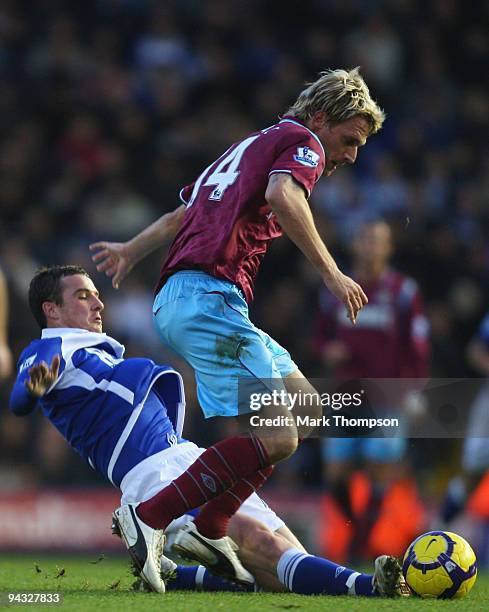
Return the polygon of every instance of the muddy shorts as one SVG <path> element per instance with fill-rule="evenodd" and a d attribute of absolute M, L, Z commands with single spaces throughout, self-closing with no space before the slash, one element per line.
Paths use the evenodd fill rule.
<path fill-rule="evenodd" d="M 171 276 L 155 298 L 153 313 L 156 326 L 163 342 L 188 362 L 195 371 L 198 399 L 206 418 L 217 416 L 233 416 L 252 411 L 249 405 L 250 394 L 285 390 L 282 379 L 297 369 L 289 353 L 267 334 L 255 326 L 249 319 L 248 306 L 240 289 L 229 281 L 218 279 L 200 271 L 181 271 Z"/>

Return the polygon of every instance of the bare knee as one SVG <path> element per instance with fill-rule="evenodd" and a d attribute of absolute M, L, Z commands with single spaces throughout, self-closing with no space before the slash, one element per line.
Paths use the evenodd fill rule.
<path fill-rule="evenodd" d="M 274 464 L 287 458 L 293 454 L 296 450 L 298 445 L 298 438 L 295 430 L 289 430 L 274 434 L 259 436 L 267 452 L 271 464 Z"/>
<path fill-rule="evenodd" d="M 294 417 L 286 403 L 272 406 L 265 406 L 257 413 L 252 415 L 250 419 L 250 423 L 256 436 L 260 439 L 267 453 L 270 463 L 274 464 L 288 457 L 294 453 L 297 448 L 298 442 L 298 432 Z"/>
<path fill-rule="evenodd" d="M 229 534 L 239 546 L 239 557 L 243 564 L 255 577 L 259 586 L 263 589 L 281 593 L 285 589 L 277 579 L 276 568 L 279 560 L 283 553 L 291 547 L 287 540 L 273 532 L 261 522 L 242 513 L 238 512 L 231 520 Z"/>
<path fill-rule="evenodd" d="M 284 379 L 291 403 L 291 407 L 296 417 L 302 417 L 297 419 L 298 425 L 298 434 L 301 439 L 308 437 L 316 428 L 316 424 L 322 415 L 322 409 L 321 396 L 313 386 L 303 375 L 298 369 Z"/>
<path fill-rule="evenodd" d="M 261 564 L 266 563 L 270 567 L 262 568 L 273 572 L 279 559 L 287 548 L 287 544 L 283 537 L 278 536 L 265 525 L 256 520 L 251 520 L 246 524 L 246 529 L 241 532 L 240 553 L 251 566 L 256 559 L 260 559 Z"/>

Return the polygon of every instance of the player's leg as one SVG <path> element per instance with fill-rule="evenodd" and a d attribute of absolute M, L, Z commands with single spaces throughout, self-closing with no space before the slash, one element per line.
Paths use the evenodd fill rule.
<path fill-rule="evenodd" d="M 155 500 L 159 500 L 161 492 L 167 490 L 171 482 L 178 482 L 179 477 L 195 464 L 199 457 L 205 457 L 206 451 L 189 442 L 184 442 L 146 459 L 130 471 L 125 477 L 121 484 L 123 490 L 122 507 L 134 506 L 137 516 L 147 525 L 152 525 L 144 514 L 140 517 L 139 512 L 140 508 L 146 509 L 148 502 L 155 514 L 155 521 L 159 521 L 160 509 L 154 505 Z M 198 533 L 194 534 L 191 523 L 188 528 L 192 533 L 195 554 L 189 554 L 185 555 L 200 563 L 204 564 L 217 573 L 242 584 L 254 584 L 254 579 L 242 565 L 239 560 L 232 541 L 225 536 L 214 541 Z M 189 533 L 182 531 L 180 539 Z M 179 541 L 180 552 L 185 553 Z"/>
<path fill-rule="evenodd" d="M 230 536 L 240 547 L 239 554 L 240 559 L 253 575 L 259 589 L 274 592 L 286 591 L 286 589 L 278 580 L 275 566 L 270 563 L 268 555 L 281 539 L 285 541 L 288 549 L 292 547 L 300 551 L 306 552 L 302 545 L 287 527 L 283 525 L 272 532 L 270 528 L 243 513 L 238 513 L 231 521 L 229 532 Z M 244 590 L 253 590 L 253 585 L 243 587 L 220 577 L 201 565 L 183 566 L 177 565 L 172 579 L 167 582 L 166 586 L 167 590 L 235 591 Z M 172 550 L 172 546 L 179 529 L 175 526 L 168 535 L 168 551 Z"/>
<path fill-rule="evenodd" d="M 281 378 L 275 367 L 273 359 L 259 332 L 250 322 L 247 316 L 247 306 L 239 292 L 231 283 L 221 281 L 200 273 L 180 273 L 170 278 L 155 302 L 155 316 L 161 336 L 195 368 L 200 403 L 206 415 L 234 416 L 238 414 L 239 378 L 247 376 L 263 391 L 269 390 L 267 381 L 275 381 L 277 385 L 281 385 Z M 271 465 L 294 451 L 297 444 L 297 433 L 294 423 L 279 427 L 278 435 L 267 438 L 266 444 L 253 432 L 224 440 L 210 448 L 172 484 L 139 507 L 138 514 L 146 523 L 154 527 L 164 528 L 174 519 L 220 495 L 245 477 L 255 490 L 265 481 Z M 287 417 L 287 405 L 284 400 L 275 409 L 272 414 Z M 249 495 L 250 488 L 242 494 Z"/>
<path fill-rule="evenodd" d="M 160 592 L 165 592 L 165 582 L 173 572 L 175 565 L 171 560 L 164 557 L 163 552 L 165 537 L 161 529 L 156 529 L 148 525 L 138 517 L 135 504 L 124 503 L 113 512 L 113 531 L 121 536 L 128 549 L 136 576 L 140 576 L 149 586 L 153 590 Z M 109 470 L 109 476 L 112 482 L 121 483 L 121 488 L 126 488 L 126 484 L 122 485 L 131 481 L 131 472 L 140 470 L 147 460 L 141 462 L 141 453 L 137 442 L 140 432 L 144 430 L 147 423 L 144 414 L 152 414 L 160 412 L 162 408 L 161 402 L 154 392 L 150 392 L 146 398 L 143 413 L 134 425 L 117 457 Z M 171 443 L 166 436 L 161 438 L 161 445 L 166 448 L 163 454 L 171 449 Z M 128 471 L 123 466 L 131 465 L 134 461 L 139 461 L 133 469 Z M 110 430 L 105 434 L 110 441 L 114 438 Z M 142 495 L 139 491 L 134 501 L 139 501 Z M 117 427 L 117 437 L 121 436 L 120 431 Z M 139 485 L 144 481 L 144 475 Z"/>
<path fill-rule="evenodd" d="M 303 417 L 298 421 L 298 435 L 300 441 L 310 436 L 316 428 L 315 423 L 322 415 L 322 408 L 319 394 L 315 388 L 297 367 L 291 372 L 287 374 L 287 358 L 284 354 L 275 358 L 275 362 L 279 370 L 284 377 L 284 382 L 290 399 L 291 412 L 296 416 Z M 307 415 L 308 419 L 304 419 Z"/>
<path fill-rule="evenodd" d="M 254 576 L 260 589 L 277 592 L 286 591 L 285 587 L 279 582 L 276 571 L 276 565 L 270 562 L 270 558 L 279 558 L 281 550 L 277 548 L 282 540 L 286 543 L 287 549 L 293 547 L 305 553 L 305 549 L 299 541 L 280 518 L 258 495 L 254 494 L 247 499 L 238 512 L 231 520 L 230 529 L 230 535 L 238 545 L 240 559 Z"/>
<path fill-rule="evenodd" d="M 230 519 L 242 504 L 251 494 L 259 489 L 272 472 L 272 466 L 242 479 L 227 491 L 204 505 L 194 524 L 200 532 L 214 538 L 222 537 L 226 532 Z M 302 374 L 292 360 L 288 352 L 265 333 L 257 329 L 257 331 L 263 339 L 263 344 L 273 359 L 277 377 L 281 376 L 287 392 L 300 400 L 293 403 L 297 414 L 306 415 L 316 419 L 320 405 L 318 395 L 313 387 Z M 251 429 L 262 442 L 269 453 L 276 438 L 283 435 L 281 428 L 277 431 L 272 427 L 253 427 L 249 413 L 241 417 L 244 426 Z M 259 413 L 259 419 L 277 419 L 277 406 L 263 408 Z M 311 427 L 304 425 L 297 428 L 303 438 L 310 433 Z M 252 363 L 248 363 L 248 358 L 244 355 L 243 362 L 250 370 L 254 367 Z M 296 415 L 287 408 L 286 418 L 292 418 Z"/>
<path fill-rule="evenodd" d="M 374 575 L 362 574 L 319 557 L 308 555 L 303 547 L 281 519 L 275 513 L 260 497 L 254 494 L 245 502 L 232 520 L 230 530 L 240 547 L 240 558 L 255 576 L 260 587 L 270 590 L 283 590 L 284 586 L 290 591 L 306 594 L 327 594 L 390 595 L 408 594 L 397 560 L 384 554 L 376 560 Z M 287 564 L 293 558 L 292 566 Z"/>
<path fill-rule="evenodd" d="M 260 578 L 264 586 L 274 590 L 282 588 L 277 581 L 277 573 L 280 560 L 283 567 L 288 558 L 291 550 L 296 554 L 304 555 L 304 549 L 276 515 L 255 493 L 244 504 L 240 515 L 233 519 L 231 531 L 243 548 L 240 552 Z M 186 442 L 149 458 L 131 470 L 121 484 L 123 505 L 137 504 L 138 500 L 153 496 L 156 491 L 192 463 L 202 451 L 193 444 Z M 295 592 L 311 593 L 316 592 L 343 592 L 342 579 L 349 579 L 350 592 L 369 594 L 368 589 L 369 579 L 356 574 L 351 578 L 352 570 L 342 570 L 337 573 L 338 566 L 320 558 L 308 556 L 301 556 L 298 562 L 302 569 L 296 574 L 294 569 L 287 587 Z M 384 566 L 376 568 L 377 579 L 391 584 L 392 576 L 388 576 Z M 181 526 L 181 518 L 171 524 L 167 535 L 171 538 L 171 530 Z M 186 578 L 197 583 L 204 574 L 196 571 L 195 576 Z M 304 576 L 309 578 L 313 572 L 315 577 L 312 583 L 305 583 Z M 253 520 L 254 524 L 243 522 L 247 518 Z M 283 574 L 283 582 L 288 572 Z"/>
<path fill-rule="evenodd" d="M 254 330 L 259 336 L 263 344 L 273 361 L 273 376 L 282 378 L 287 398 L 286 406 L 288 410 L 288 415 L 292 416 L 297 429 L 298 440 L 304 439 L 313 433 L 315 426 L 315 421 L 322 416 L 322 409 L 320 396 L 315 388 L 303 374 L 293 360 L 289 352 L 268 334 L 252 324 Z M 246 368 L 252 370 L 253 366 L 246 354 L 242 356 L 242 361 Z M 262 429 L 263 438 L 269 437 L 266 430 Z M 302 419 L 297 419 L 298 415 Z M 276 432 L 271 430 L 273 434 Z"/>
<path fill-rule="evenodd" d="M 239 557 L 244 566 L 252 573 L 259 588 L 267 591 L 278 592 L 287 591 L 285 587 L 278 579 L 276 569 L 276 563 L 280 556 L 281 548 L 291 548 L 290 543 L 287 547 L 283 538 L 255 519 L 238 512 L 231 520 L 229 533 L 239 548 Z"/>
<path fill-rule="evenodd" d="M 239 557 L 253 575 L 259 588 L 266 591 L 279 592 L 287 590 L 278 580 L 275 566 L 268 561 L 268 555 L 270 551 L 281 539 L 285 541 L 287 548 L 294 548 L 305 553 L 304 547 L 286 525 L 271 511 L 268 520 L 264 516 L 266 509 L 257 514 L 269 523 L 269 527 L 246 514 L 249 510 L 247 503 L 244 512 L 239 513 L 232 518 L 229 534 L 240 546 Z M 172 578 L 166 584 L 166 590 L 231 591 L 253 590 L 253 586 L 245 587 L 226 580 L 200 565 L 185 566 L 177 565 Z M 171 532 L 167 534 L 169 551 L 175 539 L 174 529 L 178 534 L 178 527 L 176 523 Z M 255 509 L 259 503 L 254 503 Z M 187 521 L 182 521 L 182 526 Z"/>
<path fill-rule="evenodd" d="M 239 554 L 242 561 L 255 577 L 259 586 L 265 590 L 280 591 L 288 590 L 292 592 L 311 595 L 328 594 L 337 595 L 390 596 L 408 594 L 401 573 L 400 566 L 394 558 L 384 555 L 376 560 L 374 574 L 363 574 L 352 569 L 341 566 L 323 558 L 307 554 L 288 529 L 282 527 L 273 532 L 266 525 L 247 515 L 242 511 L 232 518 L 230 532 L 239 545 Z"/>
<path fill-rule="evenodd" d="M 172 484 L 138 507 L 138 514 L 148 525 L 165 527 L 175 518 L 192 508 L 206 504 L 195 524 L 191 524 L 175 544 L 183 554 L 215 568 L 216 558 L 223 557 L 214 549 L 216 541 L 223 545 L 228 521 L 247 497 L 265 482 L 274 463 L 293 453 L 297 445 L 297 429 L 290 413 L 286 390 L 282 377 L 285 368 L 278 369 L 275 361 L 277 351 L 271 350 L 269 338 L 249 321 L 247 307 L 239 291 L 231 284 L 217 280 L 200 273 L 180 273 L 171 278 L 155 302 L 155 317 L 161 335 L 165 342 L 182 355 L 195 368 L 199 401 L 206 415 L 237 415 L 240 407 L 240 379 L 246 378 L 251 392 L 260 395 L 279 390 L 283 392 L 273 406 L 263 405 L 260 414 L 261 419 L 278 418 L 280 424 L 270 428 L 251 425 L 249 417 L 246 429 L 253 429 L 248 435 L 223 440 L 209 449 Z M 305 383 L 289 356 L 289 366 L 285 373 Z M 252 412 L 251 404 L 244 401 L 244 411 Z M 232 566 L 241 574 L 234 560 Z M 224 566 L 224 575 L 230 575 Z"/>
<path fill-rule="evenodd" d="M 127 548 L 132 560 L 133 573 L 144 581 L 150 590 L 162 593 L 166 591 L 166 583 L 176 567 L 175 563 L 163 555 L 165 537 L 162 530 L 153 529 L 139 519 L 135 511 L 136 505 L 123 505 L 114 511 L 112 519 L 112 532 L 121 537 Z"/>
<path fill-rule="evenodd" d="M 162 340 L 188 362 L 195 370 L 198 400 L 206 418 L 214 416 L 237 416 L 244 413 L 254 413 L 246 396 L 254 392 L 261 394 L 285 391 L 281 373 L 275 365 L 275 355 L 268 342 L 269 337 L 250 322 L 247 303 L 238 288 L 230 282 L 217 279 L 202 272 L 183 271 L 171 276 L 155 300 L 154 309 L 155 322 Z M 288 401 L 280 394 L 273 406 L 262 406 L 263 415 L 284 417 L 280 426 L 275 426 L 273 439 L 261 445 L 267 454 L 268 465 L 272 465 L 293 453 L 297 444 L 296 424 L 287 422 Z"/>
<path fill-rule="evenodd" d="M 200 565 L 177 565 L 171 577 L 167 580 L 166 585 L 167 591 L 178 590 L 211 592 L 220 591 L 229 591 L 233 592 L 254 591 L 255 584 L 242 585 L 232 582 L 215 574 L 204 566 Z"/>
<path fill-rule="evenodd" d="M 302 544 L 289 528 L 285 525 L 274 531 L 274 533 L 281 537 L 287 542 L 289 546 L 296 548 L 296 549 L 305 553 L 307 551 Z"/>

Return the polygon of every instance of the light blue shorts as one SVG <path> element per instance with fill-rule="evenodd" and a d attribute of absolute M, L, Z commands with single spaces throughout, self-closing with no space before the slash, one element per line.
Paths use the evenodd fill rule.
<path fill-rule="evenodd" d="M 380 463 L 392 463 L 400 461 L 404 457 L 407 447 L 407 440 L 401 437 L 377 438 L 360 437 L 356 438 L 332 438 L 324 439 L 322 453 L 325 460 L 329 462 L 342 462 L 356 460 L 354 459 L 372 461 Z"/>
<path fill-rule="evenodd" d="M 198 399 L 206 418 L 217 416 L 235 416 L 244 412 L 249 412 L 238 397 L 238 381 L 253 381 L 259 391 L 283 388 L 282 378 L 298 370 L 289 353 L 268 335 L 251 323 L 246 302 L 240 289 L 229 281 L 218 279 L 200 271 L 181 271 L 171 276 L 155 298 L 153 313 L 156 326 L 163 342 L 188 362 L 195 371 Z M 276 381 L 271 388 L 270 380 Z"/>

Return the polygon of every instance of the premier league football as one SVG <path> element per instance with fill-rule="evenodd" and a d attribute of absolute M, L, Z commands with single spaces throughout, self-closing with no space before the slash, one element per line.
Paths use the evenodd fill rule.
<path fill-rule="evenodd" d="M 437 598 L 441 599 L 465 597 L 471 590 L 476 580 L 477 574 L 477 564 L 475 555 L 469 543 L 463 538 L 454 533 L 442 531 L 432 531 L 421 535 L 409 546 L 403 560 L 403 573 L 410 588 L 419 596 L 425 598 Z"/>

